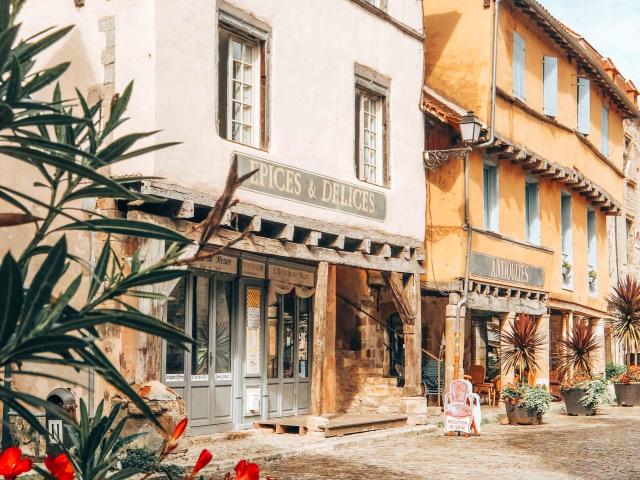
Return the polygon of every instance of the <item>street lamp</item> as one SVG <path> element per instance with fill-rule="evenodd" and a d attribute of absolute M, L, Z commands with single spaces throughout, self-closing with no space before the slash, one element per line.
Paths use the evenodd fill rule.
<path fill-rule="evenodd" d="M 482 129 L 482 125 L 479 119 L 475 115 L 473 111 L 468 111 L 466 115 L 462 116 L 459 124 L 462 138 L 464 144 L 469 145 L 478 143 Z"/>

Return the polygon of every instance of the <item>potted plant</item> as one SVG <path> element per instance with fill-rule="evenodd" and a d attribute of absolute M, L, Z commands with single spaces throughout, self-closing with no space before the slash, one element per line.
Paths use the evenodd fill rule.
<path fill-rule="evenodd" d="M 572 269 L 572 264 L 566 259 L 564 259 L 562 265 L 562 274 L 565 278 L 569 277 Z"/>
<path fill-rule="evenodd" d="M 561 386 L 561 392 L 564 399 L 567 415 L 595 415 L 599 406 L 612 400 L 608 390 L 606 380 L 599 377 L 593 377 L 593 356 L 601 346 L 595 333 L 586 322 L 577 321 L 574 325 L 571 333 L 567 338 L 559 340 L 556 358 L 559 371 L 565 375 L 566 379 Z"/>
<path fill-rule="evenodd" d="M 595 285 L 597 278 L 598 273 L 597 272 L 595 269 L 590 269 L 588 274 L 589 280 L 589 285 L 593 287 Z"/>
<path fill-rule="evenodd" d="M 640 405 L 640 366 L 629 366 L 626 372 L 612 378 L 612 381 L 614 385 L 615 393 L 618 406 L 629 406 Z"/>
<path fill-rule="evenodd" d="M 627 275 L 619 280 L 612 293 L 608 298 L 608 307 L 611 317 L 606 320 L 612 332 L 612 337 L 624 347 L 627 364 L 627 372 L 613 378 L 616 397 L 619 406 L 627 406 L 640 405 L 640 371 L 638 367 L 633 368 L 630 363 L 631 359 L 630 353 L 637 350 L 640 346 L 640 284 L 632 275 Z"/>
<path fill-rule="evenodd" d="M 509 423 L 513 425 L 541 425 L 543 414 L 549 411 L 550 405 L 553 398 L 548 391 L 545 385 L 509 384 L 503 388 L 501 394 L 504 399 Z"/>
<path fill-rule="evenodd" d="M 543 415 L 548 409 L 552 398 L 545 386 L 530 386 L 527 381 L 528 378 L 534 378 L 538 367 L 536 352 L 545 344 L 545 339 L 538 329 L 538 325 L 530 316 L 521 314 L 511 322 L 510 327 L 502 336 L 501 341 L 502 346 L 499 357 L 502 366 L 506 371 L 513 370 L 517 380 L 515 384 L 506 384 L 502 390 L 501 395 L 505 402 L 506 413 L 510 424 L 540 424 Z"/>

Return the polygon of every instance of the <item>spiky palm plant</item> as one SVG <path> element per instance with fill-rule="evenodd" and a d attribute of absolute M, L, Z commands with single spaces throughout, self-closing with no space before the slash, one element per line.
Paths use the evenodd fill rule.
<path fill-rule="evenodd" d="M 576 375 L 586 376 L 591 377 L 593 370 L 593 354 L 599 349 L 601 345 L 594 330 L 592 330 L 586 322 L 579 321 L 574 323 L 572 332 L 568 337 L 556 341 L 559 347 L 556 359 L 559 370 L 564 373 L 571 371 Z"/>
<path fill-rule="evenodd" d="M 627 366 L 630 367 L 630 359 L 629 352 L 640 346 L 640 284 L 634 276 L 628 275 L 619 279 L 617 285 L 613 287 L 613 292 L 608 298 L 608 309 L 611 316 L 607 321 L 612 333 L 612 337 L 621 344 L 625 350 Z"/>
<path fill-rule="evenodd" d="M 499 354 L 500 361 L 503 367 L 508 370 L 517 369 L 522 383 L 526 382 L 526 371 L 533 372 L 538 370 L 537 350 L 543 346 L 546 341 L 543 335 L 538 329 L 537 323 L 528 315 L 521 314 L 511 322 L 509 330 L 502 334 L 500 356 Z"/>

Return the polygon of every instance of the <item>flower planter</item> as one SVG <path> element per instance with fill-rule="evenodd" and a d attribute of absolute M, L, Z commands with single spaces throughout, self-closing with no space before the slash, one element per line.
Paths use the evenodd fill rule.
<path fill-rule="evenodd" d="M 627 384 L 618 383 L 614 384 L 616 398 L 617 400 L 618 406 L 632 406 L 636 405 L 640 406 L 640 383 L 631 383 Z"/>
<path fill-rule="evenodd" d="M 510 425 L 540 425 L 542 422 L 542 414 L 532 410 L 524 408 L 520 400 L 510 399 L 505 399 L 505 406 L 508 420 Z"/>
<path fill-rule="evenodd" d="M 596 415 L 596 408 L 587 408 L 583 406 L 580 402 L 585 393 L 583 390 L 577 389 L 567 390 L 563 391 L 563 395 L 566 409 L 568 415 L 573 416 L 583 415 L 590 416 Z"/>

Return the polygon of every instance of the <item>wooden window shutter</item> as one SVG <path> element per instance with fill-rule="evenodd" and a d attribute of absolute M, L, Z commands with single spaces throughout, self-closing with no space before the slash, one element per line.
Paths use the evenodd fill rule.
<path fill-rule="evenodd" d="M 578 89 L 577 98 L 578 96 L 578 103 L 577 107 L 578 113 L 578 131 L 587 136 L 590 132 L 590 80 L 579 76 L 577 85 Z"/>
<path fill-rule="evenodd" d="M 609 112 L 608 107 L 602 106 L 601 113 L 601 152 L 605 155 L 609 155 L 609 134 L 608 130 L 609 122 Z"/>
<path fill-rule="evenodd" d="M 543 56 L 543 91 L 544 111 L 545 115 L 553 117 L 557 116 L 558 110 L 558 59 L 555 57 Z"/>
<path fill-rule="evenodd" d="M 219 30 L 218 65 L 218 127 L 219 135 L 224 138 L 229 138 L 228 125 L 228 82 L 229 48 L 229 34 L 224 30 Z"/>
<path fill-rule="evenodd" d="M 525 42 L 524 38 L 514 31 L 513 42 L 513 93 L 516 98 L 523 101 L 525 100 Z"/>

